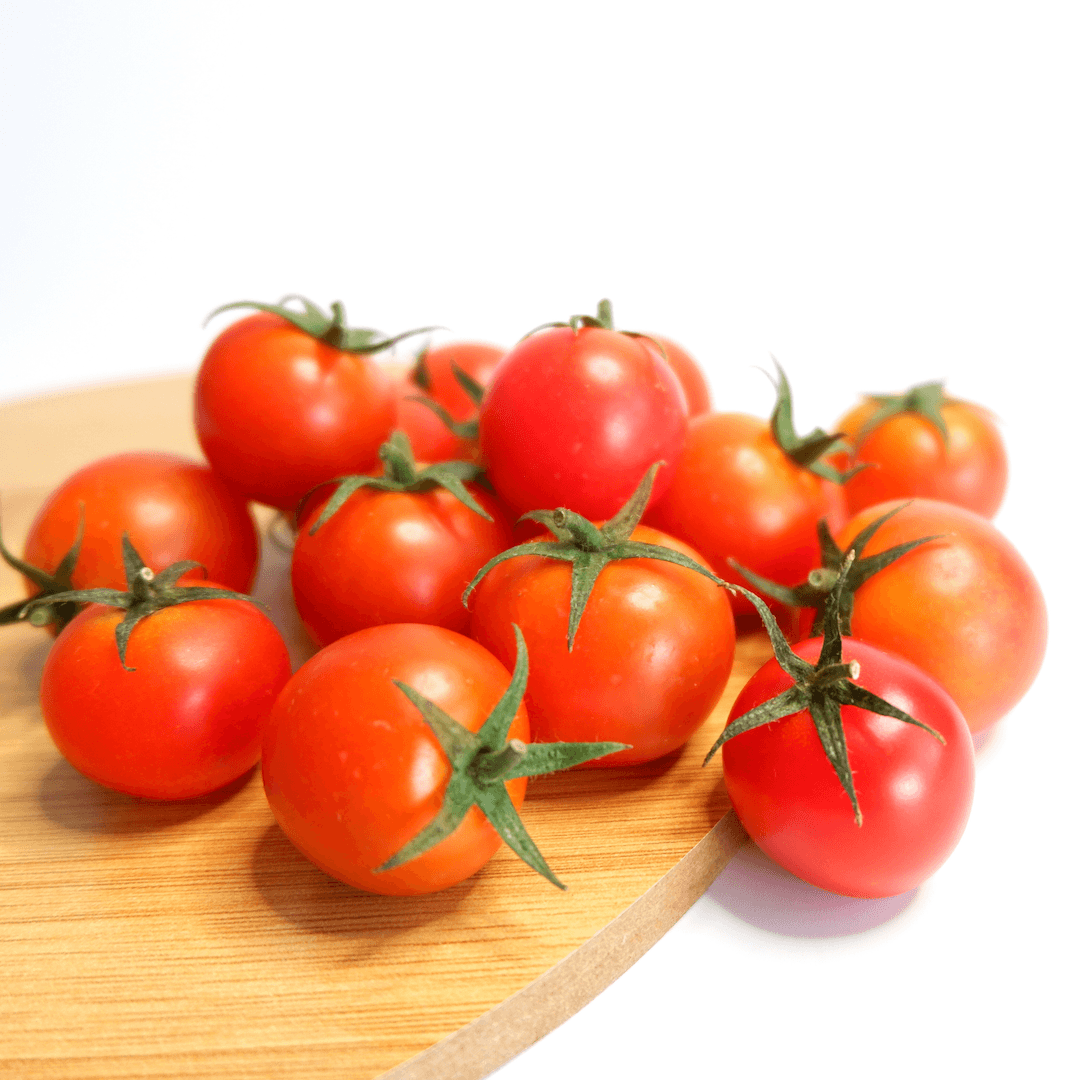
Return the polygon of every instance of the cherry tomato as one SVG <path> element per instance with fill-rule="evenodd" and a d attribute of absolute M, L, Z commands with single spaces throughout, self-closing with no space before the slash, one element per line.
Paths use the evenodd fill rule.
<path fill-rule="evenodd" d="M 147 563 L 156 572 L 177 561 L 193 560 L 205 565 L 206 575 L 234 590 L 249 591 L 257 569 L 259 550 L 255 523 L 245 501 L 206 466 L 183 456 L 156 452 L 134 452 L 105 457 L 75 472 L 48 496 L 31 525 L 25 547 L 25 561 L 50 572 L 55 569 L 77 536 L 82 505 L 85 521 L 81 550 L 71 578 L 74 589 L 96 586 L 124 589 L 125 577 L 119 536 L 127 532 Z M 192 572 L 186 580 L 202 579 L 202 572 Z M 37 591 L 28 585 L 28 595 Z"/>
<path fill-rule="evenodd" d="M 130 635 L 125 658 L 130 671 L 122 666 L 114 633 L 124 611 L 92 603 L 72 621 L 58 637 L 46 659 L 41 686 L 41 708 L 48 729 L 61 754 L 80 772 L 106 787 L 132 795 L 161 800 L 187 799 L 213 791 L 246 773 L 258 760 L 262 725 L 291 671 L 287 650 L 275 626 L 252 602 L 240 599 L 197 600 L 162 609 L 138 622 Z"/>
<path fill-rule="evenodd" d="M 525 698 L 537 742 L 609 740 L 629 744 L 631 748 L 580 766 L 601 768 L 649 761 L 679 749 L 711 714 L 729 677 L 734 657 L 734 626 L 727 591 L 694 570 L 655 559 L 636 558 L 608 563 L 600 572 L 581 619 L 571 652 L 567 646 L 572 571 L 567 563 L 531 554 L 498 563 L 479 583 L 471 600 L 471 634 L 506 664 L 514 659 L 513 623 L 521 627 L 531 658 L 530 679 Z M 633 541 L 666 546 L 700 563 L 702 558 L 685 544 L 641 525 L 630 534 Z"/>
<path fill-rule="evenodd" d="M 857 826 L 851 803 L 828 760 L 807 709 L 732 737 L 722 748 L 724 779 L 736 813 L 752 839 L 776 862 L 807 882 L 831 891 L 855 897 L 889 897 L 915 888 L 940 866 L 958 843 L 969 816 L 974 786 L 974 752 L 961 712 L 936 682 L 912 664 L 865 643 L 843 639 L 844 661 L 856 660 L 860 670 L 854 682 L 938 731 L 945 744 L 915 725 L 849 705 L 839 706 L 863 821 Z M 732 707 L 732 721 L 793 686 L 793 679 L 772 659 L 751 678 Z M 813 663 L 819 657 L 821 638 L 795 645 L 794 653 Z"/>
<path fill-rule="evenodd" d="M 510 683 L 509 671 L 476 642 L 439 626 L 398 624 L 374 627 L 340 638 L 303 665 L 281 693 L 264 731 L 262 778 L 271 809 L 284 832 L 306 857 L 332 876 L 367 891 L 393 895 L 412 895 L 445 889 L 472 875 L 489 860 L 503 841 L 476 805 L 448 838 L 414 859 L 383 873 L 373 872 L 423 830 L 439 812 L 452 766 L 418 710 L 392 680 L 414 688 L 471 731 L 477 732 Z M 508 737 L 529 740 L 529 719 L 522 705 L 511 723 Z M 505 782 L 512 803 L 519 808 L 525 796 L 525 778 Z"/>
<path fill-rule="evenodd" d="M 817 521 L 825 516 L 836 529 L 844 520 L 843 497 L 840 487 L 792 461 L 775 440 L 766 421 L 748 415 L 712 413 L 691 420 L 686 445 L 668 492 L 646 513 L 646 522 L 693 545 L 722 578 L 751 587 L 727 562 L 729 556 L 759 574 L 785 585 L 800 584 L 818 563 Z M 754 611 L 746 598 L 737 595 L 732 602 L 737 616 Z"/>
<path fill-rule="evenodd" d="M 293 592 L 300 617 L 314 640 L 322 646 L 356 630 L 384 623 L 432 623 L 464 633 L 470 617 L 460 598 L 472 577 L 489 559 L 511 545 L 511 527 L 497 498 L 471 482 L 466 488 L 493 519 L 487 521 L 443 487 L 420 492 L 379 491 L 371 488 L 359 488 L 313 535 L 310 531 L 331 496 L 331 490 L 317 492 L 302 506 L 291 571 Z"/>
<path fill-rule="evenodd" d="M 709 412 L 711 408 L 711 399 L 708 385 L 700 366 L 682 347 L 668 338 L 650 334 L 649 338 L 641 339 L 647 348 L 654 341 L 660 343 L 664 349 L 664 359 L 674 371 L 683 389 L 687 402 L 689 418 Z"/>
<path fill-rule="evenodd" d="M 431 463 L 474 458 L 476 451 L 475 444 L 456 435 L 432 409 L 416 399 L 424 394 L 407 377 L 395 384 L 397 414 L 394 428 L 405 432 L 418 459 Z"/>
<path fill-rule="evenodd" d="M 983 516 L 949 503 L 919 499 L 883 524 L 863 551 L 866 558 L 894 545 L 925 536 L 942 536 L 913 550 L 869 578 L 855 593 L 851 626 L 852 636 L 908 659 L 935 678 L 956 702 L 973 732 L 981 731 L 1006 714 L 1022 697 L 1038 673 L 1047 643 L 1047 617 L 1044 599 L 1034 575 L 1009 541 Z M 869 522 L 902 503 L 896 501 L 861 510 L 836 536 L 842 551 Z"/>
<path fill-rule="evenodd" d="M 477 414 L 477 407 L 454 375 L 453 370 L 456 366 L 483 388 L 488 385 L 498 364 L 506 353 L 505 349 L 497 346 L 472 342 L 456 342 L 428 349 L 423 355 L 419 373 L 415 368 L 409 377 L 415 389 L 421 389 L 446 409 L 456 421 L 469 420 Z"/>
<path fill-rule="evenodd" d="M 843 486 L 850 513 L 893 499 L 919 497 L 954 503 L 991 519 L 1001 505 L 1007 482 L 1007 460 L 1003 442 L 992 415 L 981 407 L 963 402 L 946 400 L 939 412 L 948 433 L 948 441 L 929 419 L 915 412 L 900 412 L 865 432 L 863 428 L 879 407 L 874 401 L 868 399 L 841 419 L 838 429 L 847 433 L 856 451 L 842 462 L 845 467 L 868 461 L 873 467 L 862 470 Z"/>
<path fill-rule="evenodd" d="M 396 410 L 393 384 L 389 375 L 367 356 L 341 350 L 314 337 L 274 313 L 260 312 L 233 323 L 211 344 L 198 373 L 195 391 L 195 425 L 201 447 L 213 468 L 248 498 L 291 513 L 310 490 L 333 477 L 365 471 L 376 463 L 378 450 L 394 423 Z"/>
<path fill-rule="evenodd" d="M 648 468 L 658 460 L 666 463 L 654 482 L 654 500 L 670 485 L 686 434 L 686 400 L 673 370 L 639 338 L 587 325 L 580 328 L 556 327 L 533 334 L 514 347 L 497 367 L 480 410 L 480 449 L 492 485 L 515 516 L 534 509 L 564 506 L 592 519 L 609 518 L 627 500 Z"/>

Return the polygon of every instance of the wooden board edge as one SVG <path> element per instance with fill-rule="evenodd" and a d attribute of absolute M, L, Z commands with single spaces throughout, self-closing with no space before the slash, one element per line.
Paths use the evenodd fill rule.
<path fill-rule="evenodd" d="M 571 1017 L 641 958 L 697 901 L 743 843 L 749 838 L 731 810 L 667 873 L 607 926 L 530 984 L 482 1016 L 421 1053 L 384 1073 L 379 1080 L 481 1080 Z"/>

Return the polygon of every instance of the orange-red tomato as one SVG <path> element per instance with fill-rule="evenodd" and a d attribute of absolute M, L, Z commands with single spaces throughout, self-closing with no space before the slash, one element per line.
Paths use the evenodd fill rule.
<path fill-rule="evenodd" d="M 428 349 L 424 355 L 424 365 L 427 370 L 429 385 L 423 390 L 446 409 L 456 421 L 468 420 L 476 415 L 478 408 L 461 386 L 453 372 L 455 365 L 482 387 L 487 385 L 506 350 L 498 346 L 473 342 L 453 342 Z"/>
<path fill-rule="evenodd" d="M 194 560 L 206 567 L 205 575 L 231 589 L 246 592 L 251 588 L 257 568 L 259 549 L 255 525 L 247 503 L 205 465 L 178 455 L 156 452 L 129 452 L 100 459 L 72 474 L 46 499 L 30 527 L 24 553 L 26 561 L 52 573 L 75 540 L 79 527 L 80 505 L 84 507 L 85 521 L 81 550 L 72 576 L 73 588 L 105 587 L 127 589 L 120 542 L 126 531 L 148 566 L 156 572 L 177 561 Z M 192 582 L 205 576 L 197 570 L 184 578 Z"/>
<path fill-rule="evenodd" d="M 678 749 L 709 716 L 726 684 L 734 659 L 734 625 L 727 591 L 695 571 L 663 561 L 643 558 L 613 561 L 601 570 L 580 621 L 572 652 L 567 647 L 572 572 L 567 563 L 529 554 L 496 564 L 480 582 L 471 599 L 471 635 L 508 665 L 515 657 L 514 623 L 520 627 L 530 652 L 530 678 L 525 698 L 536 742 L 617 741 L 632 748 L 579 766 L 601 768 L 649 761 Z M 701 557 L 685 544 L 641 525 L 632 532 L 632 541 L 668 546 L 701 563 Z"/>
<path fill-rule="evenodd" d="M 1031 571 L 1011 543 L 985 517 L 949 503 L 919 499 L 882 525 L 864 550 L 865 557 L 909 540 L 941 533 L 941 538 L 919 546 L 870 578 L 855 592 L 852 620 L 852 636 L 904 657 L 934 677 L 959 706 L 973 732 L 980 731 L 1002 717 L 1018 702 L 1033 681 L 1041 665 L 1047 642 L 1047 615 L 1042 593 Z M 836 537 L 842 551 L 868 523 L 901 503 L 895 502 L 868 508 L 855 516 Z"/>
<path fill-rule="evenodd" d="M 265 728 L 262 762 L 263 784 L 273 813 L 286 835 L 308 859 L 336 878 L 367 891 L 393 895 L 411 895 L 443 890 L 474 874 L 503 843 L 480 809 L 474 805 L 452 835 L 416 858 L 382 874 L 373 872 L 430 824 L 441 808 L 451 768 L 442 748 L 418 711 L 392 680 L 409 685 L 471 731 L 478 731 L 510 683 L 509 671 L 476 642 L 441 627 L 399 624 L 375 627 L 340 638 L 307 662 L 284 688 Z M 523 704 L 515 715 L 507 738 L 529 741 L 529 718 Z M 520 806 L 525 796 L 526 778 L 505 783 L 513 805 Z"/>
<path fill-rule="evenodd" d="M 392 378 L 369 357 L 339 350 L 312 337 L 280 316 L 262 311 L 233 323 L 213 341 L 199 370 L 195 391 L 195 425 L 201 447 L 213 468 L 248 498 L 290 512 L 311 489 L 335 477 L 364 471 L 377 463 L 378 451 L 394 424 L 396 409 Z"/>
<path fill-rule="evenodd" d="M 842 418 L 837 429 L 848 434 L 848 442 L 855 445 L 854 454 L 838 459 L 843 470 L 864 461 L 872 466 L 862 470 L 843 486 L 850 513 L 893 499 L 919 497 L 954 503 L 991 519 L 1000 506 L 1006 489 L 1008 469 L 1005 448 L 994 419 L 988 411 L 976 405 L 958 401 L 943 404 L 940 412 L 949 434 L 947 445 L 938 429 L 925 417 L 912 412 L 899 413 L 862 435 L 862 429 L 878 407 L 873 401 L 865 401 Z"/>
<path fill-rule="evenodd" d="M 839 487 L 793 462 L 777 444 L 766 421 L 749 415 L 714 413 L 697 417 L 690 422 L 686 444 L 669 489 L 646 514 L 646 522 L 696 547 L 721 578 L 751 587 L 726 561 L 730 556 L 751 570 L 784 585 L 799 585 L 819 562 L 819 547 L 816 529 L 819 518 L 827 517 L 835 530 L 843 522 L 843 497 Z M 754 610 L 747 599 L 737 595 L 732 602 L 736 614 L 749 614 Z"/>
<path fill-rule="evenodd" d="M 351 632 L 383 623 L 432 623 L 464 633 L 469 617 L 460 596 L 477 571 L 491 558 L 511 545 L 511 527 L 498 500 L 476 484 L 467 484 L 468 490 L 493 518 L 487 521 L 442 487 L 415 493 L 360 488 L 312 536 L 310 530 L 330 497 L 331 489 L 318 492 L 302 506 L 292 561 L 292 587 L 299 615 L 315 641 L 323 646 Z"/>
<path fill-rule="evenodd" d="M 685 393 L 688 409 L 688 416 L 692 418 L 710 411 L 711 403 L 709 388 L 702 370 L 694 359 L 679 345 L 668 338 L 651 334 L 649 338 L 640 339 L 647 346 L 651 344 L 650 338 L 662 344 L 665 354 L 664 358 L 675 373 Z"/>

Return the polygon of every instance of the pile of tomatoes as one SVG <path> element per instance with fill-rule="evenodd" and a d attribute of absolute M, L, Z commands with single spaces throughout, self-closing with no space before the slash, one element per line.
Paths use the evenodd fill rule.
<path fill-rule="evenodd" d="M 529 776 L 556 767 L 616 768 L 675 753 L 712 713 L 730 674 L 738 633 L 768 625 L 778 655 L 749 681 L 732 710 L 722 763 L 733 806 L 754 840 L 804 880 L 854 896 L 890 895 L 916 886 L 950 854 L 966 823 L 975 771 L 971 736 L 1007 714 L 1036 676 L 1046 644 L 1046 614 L 1039 588 L 1020 556 L 990 522 L 1006 487 L 1005 451 L 990 414 L 931 385 L 857 404 L 834 432 L 795 433 L 790 386 L 777 366 L 777 405 L 769 420 L 713 410 L 700 368 L 668 337 L 615 330 L 610 306 L 529 332 L 510 351 L 472 342 L 424 349 L 403 373 L 379 358 L 401 339 L 347 326 L 343 309 L 288 298 L 232 322 L 209 347 L 195 383 L 194 422 L 208 465 L 152 451 L 100 459 L 69 478 L 41 506 L 18 566 L 34 602 L 6 611 L 59 632 L 43 673 L 42 712 L 57 746 L 76 768 L 105 785 L 146 798 L 186 798 L 224 786 L 262 760 L 264 789 L 280 825 L 312 862 L 360 888 L 398 894 L 444 889 L 477 871 L 505 839 L 533 867 L 547 869 L 516 815 Z M 298 614 L 320 651 L 294 674 L 274 625 L 248 597 L 259 556 L 250 501 L 278 509 L 295 535 L 290 577 Z"/>

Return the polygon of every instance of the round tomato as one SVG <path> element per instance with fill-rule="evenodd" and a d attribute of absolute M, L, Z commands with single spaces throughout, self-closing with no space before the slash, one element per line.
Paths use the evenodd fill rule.
<path fill-rule="evenodd" d="M 422 354 L 409 376 L 415 390 L 420 389 L 445 408 L 456 421 L 463 421 L 473 418 L 477 412 L 477 405 L 463 388 L 454 374 L 456 366 L 482 388 L 488 385 L 498 364 L 506 353 L 505 349 L 493 345 L 471 342 L 456 342 L 428 349 Z"/>
<path fill-rule="evenodd" d="M 250 590 L 257 570 L 259 550 L 255 524 L 247 504 L 207 466 L 178 455 L 155 452 L 131 452 L 100 459 L 74 473 L 49 495 L 32 522 L 25 545 L 25 561 L 52 573 L 77 537 L 81 514 L 84 521 L 82 543 L 72 575 L 72 588 L 81 589 L 95 586 L 123 589 L 126 581 L 119 537 L 125 531 L 154 572 L 181 560 L 194 560 L 205 566 L 205 575 L 241 593 Z M 204 577 L 201 571 L 194 571 L 187 579 Z M 28 582 L 28 593 L 37 592 Z"/>
<path fill-rule="evenodd" d="M 868 427 L 881 405 L 875 400 L 866 400 L 840 420 L 839 430 L 846 432 L 855 451 L 842 461 L 845 467 L 865 463 L 872 465 L 851 478 L 843 487 L 850 513 L 890 500 L 917 497 L 955 503 L 990 519 L 1001 505 L 1007 482 L 1007 461 L 1004 445 L 994 419 L 988 411 L 976 405 L 942 398 L 936 413 L 948 437 L 925 414 L 911 410 L 897 412 Z"/>
<path fill-rule="evenodd" d="M 405 432 L 418 459 L 431 463 L 452 460 L 468 459 L 475 456 L 475 444 L 455 434 L 437 413 L 416 398 L 425 396 L 409 379 L 403 378 L 395 387 L 397 407 L 395 429 Z"/>
<path fill-rule="evenodd" d="M 309 860 L 334 877 L 369 892 L 409 896 L 451 887 L 479 870 L 502 844 L 498 834 L 478 806 L 472 806 L 456 829 L 436 846 L 390 870 L 374 872 L 424 830 L 440 812 L 452 770 L 444 750 L 419 711 L 393 680 L 415 689 L 471 732 L 479 730 L 510 684 L 509 670 L 476 642 L 439 626 L 398 624 L 369 628 L 339 639 L 303 665 L 282 692 L 265 728 L 262 762 L 263 784 L 273 813 L 286 835 Z M 509 739 L 529 740 L 529 720 L 524 706 L 519 706 L 509 729 Z M 512 804 L 519 808 L 525 796 L 525 777 L 504 783 Z"/>
<path fill-rule="evenodd" d="M 376 463 L 379 448 L 394 424 L 396 407 L 392 378 L 366 355 L 343 350 L 304 331 L 280 315 L 264 311 L 233 323 L 212 342 L 198 373 L 195 390 L 195 424 L 199 442 L 209 462 L 224 479 L 249 498 L 291 513 L 309 490 L 334 477 L 363 471 Z"/>
<path fill-rule="evenodd" d="M 882 524 L 863 551 L 865 558 L 898 544 L 924 536 L 941 536 L 913 550 L 869 578 L 855 593 L 851 627 L 852 636 L 904 657 L 934 677 L 956 702 L 973 732 L 980 731 L 1005 715 L 1021 698 L 1039 672 L 1047 642 L 1047 609 L 1037 582 L 1019 553 L 987 519 L 971 511 L 945 502 L 918 499 Z M 842 551 L 867 524 L 902 503 L 894 502 L 868 508 L 855 516 L 836 537 Z"/>
<path fill-rule="evenodd" d="M 46 658 L 41 687 L 41 708 L 48 730 L 60 752 L 78 771 L 106 787 L 136 796 L 164 800 L 187 799 L 216 790 L 250 770 L 259 757 L 261 727 L 291 671 L 287 650 L 274 624 L 250 601 L 238 598 L 193 600 L 159 610 L 137 622 L 127 643 L 124 667 L 118 649 L 115 632 L 125 613 L 117 608 L 92 603 L 63 630 Z"/>
<path fill-rule="evenodd" d="M 660 496 L 670 483 L 686 437 L 686 399 L 672 369 L 642 339 L 595 326 L 549 328 L 529 336 L 510 351 L 497 368 L 481 406 L 479 422 L 480 449 L 492 486 L 515 515 L 541 508 L 563 506 L 592 519 L 609 518 L 624 503 L 653 462 L 665 462 L 655 481 L 653 498 Z"/>
<path fill-rule="evenodd" d="M 800 584 L 818 564 L 817 520 L 827 518 L 835 530 L 845 519 L 841 488 L 792 460 L 778 444 L 766 421 L 747 415 L 713 413 L 692 419 L 683 453 L 668 492 L 645 514 L 648 523 L 696 547 L 721 577 L 752 588 L 726 561 L 731 558 L 764 577 L 785 585 Z M 738 595 L 732 600 L 735 613 L 742 616 L 754 610 L 746 598 Z"/>
<path fill-rule="evenodd" d="M 709 412 L 711 407 L 711 399 L 708 385 L 702 370 L 694 359 L 680 346 L 668 338 L 655 335 L 640 340 L 648 347 L 655 341 L 663 346 L 663 357 L 675 373 L 683 389 L 686 399 L 690 418 Z"/>
<path fill-rule="evenodd" d="M 567 563 L 538 555 L 521 555 L 495 565 L 478 584 L 471 600 L 471 634 L 505 663 L 513 662 L 515 644 L 513 626 L 518 624 L 527 643 L 532 666 L 526 699 L 535 739 L 540 742 L 612 740 L 631 747 L 583 767 L 606 767 L 647 762 L 680 748 L 710 715 L 725 686 L 733 664 L 735 633 L 728 592 L 693 569 L 652 558 L 630 558 L 610 562 L 599 572 L 570 649 L 567 642 L 571 603 L 571 568 Z M 681 542 L 640 525 L 630 535 L 631 541 L 664 546 L 700 563 L 700 556 Z"/>
<path fill-rule="evenodd" d="M 460 596 L 475 574 L 489 559 L 511 545 L 511 527 L 496 497 L 471 482 L 466 489 L 491 517 L 488 521 L 443 487 L 414 492 L 359 488 L 315 532 L 311 531 L 330 498 L 332 490 L 318 491 L 302 505 L 291 569 L 293 592 L 300 617 L 317 644 L 324 645 L 356 630 L 384 623 L 431 623 L 464 633 L 469 617 Z"/>
<path fill-rule="evenodd" d="M 839 706 L 863 823 L 857 824 L 851 803 L 825 753 L 809 712 L 804 710 L 733 736 L 722 748 L 724 778 L 735 811 L 751 838 L 776 862 L 807 882 L 831 891 L 855 897 L 886 897 L 914 889 L 940 866 L 958 843 L 969 816 L 974 786 L 974 754 L 971 739 L 959 710 L 937 683 L 914 665 L 862 642 L 843 639 L 843 660 L 859 664 L 853 682 L 933 728 L 945 742 L 918 726 L 853 705 Z M 748 682 L 733 705 L 729 723 L 792 687 L 795 682 L 774 659 L 765 664 Z M 816 638 L 793 647 L 797 656 L 815 662 L 823 642 Z"/>

